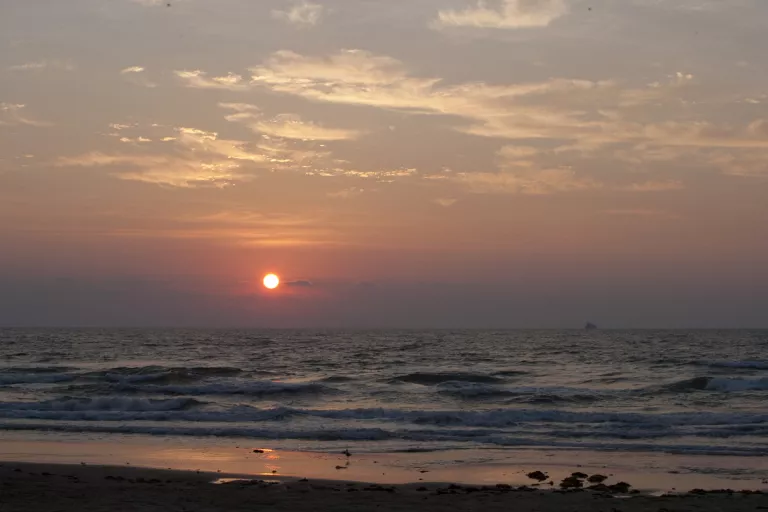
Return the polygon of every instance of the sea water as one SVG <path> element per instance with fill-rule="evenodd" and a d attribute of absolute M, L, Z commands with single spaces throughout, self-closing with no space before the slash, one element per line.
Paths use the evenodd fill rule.
<path fill-rule="evenodd" d="M 175 438 L 193 436 L 257 440 L 274 448 L 332 452 L 346 446 L 357 452 L 431 451 L 534 448 L 669 454 L 754 457 L 768 454 L 768 331 L 410 331 L 102 330 L 0 329 L 0 431 L 38 431 L 114 435 L 137 434 Z"/>

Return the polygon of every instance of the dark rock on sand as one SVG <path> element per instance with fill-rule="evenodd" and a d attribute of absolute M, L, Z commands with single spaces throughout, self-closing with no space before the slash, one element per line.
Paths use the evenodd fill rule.
<path fill-rule="evenodd" d="M 625 482 L 618 482 L 620 483 L 613 484 L 609 486 L 608 486 L 610 491 L 614 492 L 623 493 L 628 493 L 631 487 L 631 485 Z"/>
<path fill-rule="evenodd" d="M 535 471 L 528 473 L 526 476 L 530 478 L 541 482 L 548 479 L 548 475 L 540 471 Z"/>
<path fill-rule="evenodd" d="M 586 474 L 582 472 L 573 472 L 571 476 L 578 479 L 586 479 L 589 475 Z"/>
<path fill-rule="evenodd" d="M 583 487 L 582 481 L 578 478 L 573 476 L 569 476 L 562 480 L 560 484 L 560 488 L 565 489 L 574 489 Z"/>
<path fill-rule="evenodd" d="M 587 478 L 588 482 L 593 483 L 601 483 L 605 481 L 608 477 L 604 475 L 599 474 L 596 474 L 592 475 Z"/>
<path fill-rule="evenodd" d="M 610 491 L 610 489 L 607 485 L 602 483 L 598 483 L 598 484 L 591 485 L 586 488 L 589 490 L 600 492 L 606 492 Z"/>
<path fill-rule="evenodd" d="M 265 451 L 261 449 L 255 449 L 254 448 L 253 453 L 265 453 Z"/>

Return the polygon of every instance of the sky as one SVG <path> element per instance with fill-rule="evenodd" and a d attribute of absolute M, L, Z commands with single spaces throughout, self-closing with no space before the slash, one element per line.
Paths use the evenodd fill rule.
<path fill-rule="evenodd" d="M 323 327 L 388 328 L 581 328 L 587 320 L 606 327 L 768 327 L 768 65 L 768 2 L 757 0 L 439 0 L 0 0 L 0 325 L 43 326 Z M 259 284 L 267 271 L 279 274 L 283 285 L 271 292 Z"/>

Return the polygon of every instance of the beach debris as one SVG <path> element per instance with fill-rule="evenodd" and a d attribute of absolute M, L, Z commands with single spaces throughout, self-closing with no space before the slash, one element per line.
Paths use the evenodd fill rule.
<path fill-rule="evenodd" d="M 601 483 L 605 481 L 608 477 L 604 475 L 599 474 L 590 475 L 587 479 L 588 482 L 593 483 Z"/>
<path fill-rule="evenodd" d="M 306 478 L 303 478 L 298 481 L 300 482 L 306 482 L 310 481 Z"/>
<path fill-rule="evenodd" d="M 272 472 L 272 474 L 276 474 L 278 471 L 275 469 L 273 469 Z"/>
<path fill-rule="evenodd" d="M 349 469 L 348 468 L 347 466 L 342 466 L 338 465 L 334 468 L 337 470 Z"/>
<path fill-rule="evenodd" d="M 255 449 L 254 448 L 253 453 L 264 453 L 266 452 L 262 449 Z"/>
<path fill-rule="evenodd" d="M 570 475 L 573 477 L 579 479 L 584 479 L 588 478 L 589 475 L 586 474 L 582 472 L 575 472 Z"/>
<path fill-rule="evenodd" d="M 418 472 L 423 473 L 427 473 L 430 471 L 426 470 L 421 470 Z"/>
<path fill-rule="evenodd" d="M 343 454 L 347 457 L 351 457 L 351 455 L 352 455 L 348 449 L 346 449 L 341 453 Z"/>
<path fill-rule="evenodd" d="M 535 471 L 527 473 L 527 477 L 541 482 L 548 479 L 548 475 L 541 471 Z"/>

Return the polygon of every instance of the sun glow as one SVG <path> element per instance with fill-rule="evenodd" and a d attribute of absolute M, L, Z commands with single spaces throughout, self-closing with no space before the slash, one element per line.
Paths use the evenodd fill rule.
<path fill-rule="evenodd" d="M 268 289 L 274 289 L 278 287 L 280 283 L 280 280 L 278 276 L 270 273 L 266 275 L 263 279 L 263 285 Z"/>

